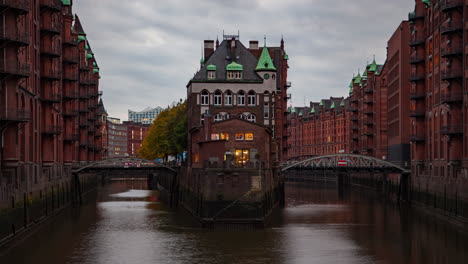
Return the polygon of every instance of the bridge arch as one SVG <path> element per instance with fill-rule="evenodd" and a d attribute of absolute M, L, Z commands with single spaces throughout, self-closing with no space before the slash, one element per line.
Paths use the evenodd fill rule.
<path fill-rule="evenodd" d="M 334 169 L 341 168 L 351 170 L 378 170 L 393 171 L 406 174 L 411 172 L 404 168 L 384 160 L 368 156 L 361 155 L 355 154 L 332 154 L 328 155 L 317 156 L 310 158 L 298 161 L 291 161 L 281 164 L 281 171 L 284 172 L 290 169 L 299 168 L 322 169 Z M 339 164 L 340 161 L 341 167 Z"/>
<path fill-rule="evenodd" d="M 135 162 L 148 163 L 141 166 L 141 167 L 148 168 L 164 168 L 175 172 L 177 171 L 170 167 L 163 164 L 157 163 L 154 162 L 156 161 L 139 158 L 122 157 L 124 158 L 112 158 L 94 162 L 86 164 L 78 168 L 76 168 L 71 172 L 74 173 L 78 173 L 83 171 L 87 169 L 96 168 L 101 165 L 107 165 L 105 164 L 113 165 L 116 167 L 121 167 L 123 168 L 125 162 Z M 115 165 L 117 164 L 114 163 L 119 162 L 120 164 Z"/>

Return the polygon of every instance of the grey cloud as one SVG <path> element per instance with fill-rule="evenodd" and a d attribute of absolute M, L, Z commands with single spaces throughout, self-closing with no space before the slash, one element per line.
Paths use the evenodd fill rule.
<path fill-rule="evenodd" d="M 290 65 L 289 78 L 293 83 L 291 90 L 294 105 L 302 105 L 305 100 L 317 100 L 331 96 L 346 96 L 350 77 L 375 54 L 379 63 L 384 63 L 387 40 L 414 5 L 414 1 L 402 0 L 360 0 L 356 1 L 342 0 L 233 0 L 229 1 L 209 0 L 190 1 L 184 0 L 143 0 L 121 1 L 109 0 L 74 0 L 74 11 L 79 14 L 100 66 L 102 75 L 101 88 L 104 92 L 104 102 L 109 114 L 127 120 L 127 109 L 140 110 L 148 106 L 165 106 L 186 96 L 186 84 L 199 67 L 200 51 L 204 39 L 215 39 L 224 29 L 227 34 L 240 32 L 242 41 L 246 44 L 252 39 L 262 40 L 266 33 L 268 45 L 279 46 L 280 37 L 284 34 Z"/>

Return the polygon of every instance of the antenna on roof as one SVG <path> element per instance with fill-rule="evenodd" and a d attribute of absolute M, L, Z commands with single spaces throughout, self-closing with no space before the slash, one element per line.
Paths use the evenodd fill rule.
<path fill-rule="evenodd" d="M 266 47 L 266 35 L 264 35 L 264 47 Z"/>

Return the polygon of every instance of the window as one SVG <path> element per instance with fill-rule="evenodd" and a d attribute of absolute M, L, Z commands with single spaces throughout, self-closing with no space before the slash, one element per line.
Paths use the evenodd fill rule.
<path fill-rule="evenodd" d="M 211 140 L 219 140 L 220 138 L 220 134 L 216 133 L 212 133 L 211 136 Z"/>
<path fill-rule="evenodd" d="M 205 114 L 202 114 L 200 120 L 200 124 L 203 125 L 204 125 L 204 122 Z"/>
<path fill-rule="evenodd" d="M 225 140 L 229 140 L 229 134 L 227 133 L 220 133 L 220 139 Z"/>
<path fill-rule="evenodd" d="M 242 79 L 242 72 L 240 71 L 228 71 L 227 75 L 227 79 L 229 80 L 233 80 L 237 79 L 238 80 Z"/>
<path fill-rule="evenodd" d="M 254 114 L 250 114 L 247 116 L 247 120 L 251 122 L 256 122 L 256 116 Z"/>
<path fill-rule="evenodd" d="M 231 91 L 227 91 L 225 94 L 225 100 L 224 104 L 226 105 L 230 105 L 228 106 L 232 105 L 232 93 Z"/>
<path fill-rule="evenodd" d="M 214 95 L 214 105 L 220 106 L 222 103 L 222 95 L 220 91 L 216 91 Z"/>
<path fill-rule="evenodd" d="M 244 133 L 236 133 L 236 140 L 240 141 L 243 140 L 244 140 Z"/>
<path fill-rule="evenodd" d="M 208 71 L 207 74 L 208 79 L 210 80 L 214 80 L 215 78 L 215 71 Z"/>
<path fill-rule="evenodd" d="M 230 114 L 228 113 L 224 115 L 224 119 L 226 120 L 230 119 Z"/>
<path fill-rule="evenodd" d="M 237 99 L 237 104 L 241 106 L 245 105 L 245 93 L 242 91 L 241 90 L 238 94 Z"/>
<path fill-rule="evenodd" d="M 243 114 L 241 114 L 240 117 L 240 119 L 244 119 L 243 120 L 247 119 L 247 116 Z"/>
<path fill-rule="evenodd" d="M 214 121 L 217 122 L 224 120 L 223 119 L 221 114 L 216 114 L 214 117 Z"/>
<path fill-rule="evenodd" d="M 254 106 L 256 103 L 256 96 L 254 91 L 250 91 L 248 94 L 248 105 L 250 106 Z"/>
<path fill-rule="evenodd" d="M 266 103 L 264 105 L 264 118 L 269 118 L 269 105 L 270 104 Z"/>
<path fill-rule="evenodd" d="M 245 133 L 245 140 L 249 141 L 253 141 L 253 133 Z"/>
<path fill-rule="evenodd" d="M 207 91 L 203 91 L 201 94 L 201 105 L 209 105 L 209 93 Z"/>
<path fill-rule="evenodd" d="M 236 149 L 235 152 L 235 160 L 237 165 L 240 166 L 245 166 L 245 162 L 246 164 L 248 162 L 250 157 L 248 149 Z"/>

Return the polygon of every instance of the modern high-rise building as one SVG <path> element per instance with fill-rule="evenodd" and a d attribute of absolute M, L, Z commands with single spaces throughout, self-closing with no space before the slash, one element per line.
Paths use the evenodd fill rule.
<path fill-rule="evenodd" d="M 143 110 L 139 112 L 128 110 L 128 121 L 145 124 L 152 124 L 154 120 L 163 110 L 161 107 L 151 108 L 148 107 Z"/>

